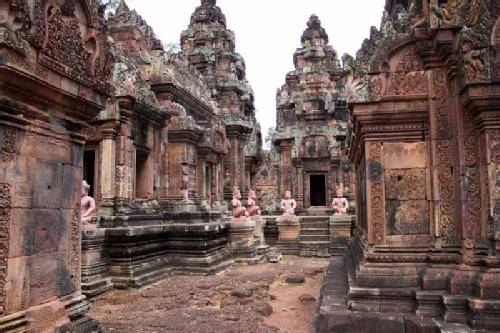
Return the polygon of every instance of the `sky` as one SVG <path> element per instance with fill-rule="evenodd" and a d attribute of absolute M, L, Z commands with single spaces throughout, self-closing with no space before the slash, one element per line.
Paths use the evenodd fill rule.
<path fill-rule="evenodd" d="M 263 135 L 267 134 L 268 129 L 275 126 L 276 112 L 276 90 L 284 84 L 286 74 L 294 69 L 293 54 L 300 45 L 300 39 L 311 14 L 317 14 L 329 36 L 330 44 L 337 50 L 340 59 L 343 53 L 349 53 L 354 56 L 364 39 L 369 37 L 370 26 L 379 26 L 386 0 L 218 0 L 217 4 L 226 16 L 228 28 L 235 32 L 236 40 L 236 49 L 245 59 L 248 79 L 255 93 L 256 116 L 261 124 Z M 126 0 L 127 4 L 138 12 L 149 24 L 163 42 L 179 44 L 180 33 L 188 27 L 191 15 L 201 0 Z"/>

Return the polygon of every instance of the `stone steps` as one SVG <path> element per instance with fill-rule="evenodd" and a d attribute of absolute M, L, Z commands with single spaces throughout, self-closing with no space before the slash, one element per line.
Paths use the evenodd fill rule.
<path fill-rule="evenodd" d="M 330 233 L 329 216 L 321 215 L 319 216 L 306 216 L 300 217 L 301 227 L 299 238 L 299 255 L 306 257 L 330 257 Z"/>
<path fill-rule="evenodd" d="M 303 235 L 322 235 L 329 236 L 330 232 L 331 231 L 327 228 L 311 228 L 307 227 L 300 230 L 300 234 Z"/>
<path fill-rule="evenodd" d="M 315 242 L 324 242 L 329 244 L 330 242 L 330 236 L 328 235 L 320 235 L 314 234 L 316 235 L 300 235 L 299 239 L 300 243 Z"/>

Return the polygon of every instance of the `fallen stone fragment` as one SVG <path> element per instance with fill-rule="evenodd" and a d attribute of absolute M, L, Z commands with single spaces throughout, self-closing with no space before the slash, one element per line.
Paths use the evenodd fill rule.
<path fill-rule="evenodd" d="M 231 294 L 233 296 L 239 298 L 244 298 L 252 296 L 253 293 L 258 290 L 257 286 L 253 285 L 247 285 L 249 286 L 245 286 L 232 291 Z"/>
<path fill-rule="evenodd" d="M 305 275 L 303 274 L 291 273 L 286 275 L 285 276 L 285 281 L 286 283 L 295 284 L 300 284 L 305 282 Z"/>
<path fill-rule="evenodd" d="M 307 294 L 305 294 L 301 296 L 300 295 L 299 299 L 302 304 L 307 305 L 313 304 L 316 303 L 316 298 L 314 296 Z"/>
<path fill-rule="evenodd" d="M 282 259 L 282 254 L 273 252 L 268 255 L 268 261 L 271 263 L 279 263 Z"/>
<path fill-rule="evenodd" d="M 269 303 L 265 302 L 258 302 L 254 304 L 253 308 L 255 312 L 263 316 L 268 317 L 274 312 L 273 308 Z"/>

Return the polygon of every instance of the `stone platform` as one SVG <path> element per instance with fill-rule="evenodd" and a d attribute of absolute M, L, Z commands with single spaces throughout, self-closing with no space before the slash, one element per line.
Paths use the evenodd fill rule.
<path fill-rule="evenodd" d="M 425 288 L 411 285 L 412 278 L 410 267 L 419 268 L 417 264 L 408 264 L 407 270 L 403 263 L 388 265 L 369 263 L 370 259 L 363 259 L 368 247 L 362 236 L 356 233 L 348 248 L 345 256 L 333 256 L 327 272 L 326 280 L 321 293 L 319 313 L 314 324 L 317 332 L 409 333 L 468 332 L 498 332 L 498 301 L 483 299 L 473 295 L 453 295 L 446 287 L 439 289 L 436 283 L 443 279 L 451 278 L 450 284 L 454 284 L 453 279 L 458 279 L 460 274 L 443 275 L 446 266 L 427 268 L 427 272 L 423 278 Z M 430 274 L 434 274 L 435 278 L 431 282 Z M 434 289 L 428 288 L 432 284 Z"/>
<path fill-rule="evenodd" d="M 340 332 L 345 333 L 443 333 L 459 332 L 461 333 L 484 332 L 494 332 L 492 331 L 474 331 L 463 324 L 451 323 L 447 323 L 441 320 L 419 318 L 416 314 L 408 313 L 385 311 L 373 311 L 369 312 L 361 311 L 354 311 L 348 306 L 349 293 L 356 293 L 356 287 L 352 285 L 352 281 L 347 272 L 345 258 L 341 256 L 334 256 L 331 260 L 327 273 L 325 283 L 321 291 L 319 311 L 315 319 L 315 332 L 320 333 Z"/>
<path fill-rule="evenodd" d="M 82 241 L 83 246 L 82 275 L 82 290 L 87 296 L 92 297 L 104 292 L 112 288 L 139 288 L 161 280 L 174 273 L 205 275 L 213 274 L 227 267 L 231 262 L 231 256 L 227 246 L 227 237 L 228 229 L 226 224 L 221 222 L 197 223 L 177 223 L 107 228 L 97 228 L 84 230 Z"/>

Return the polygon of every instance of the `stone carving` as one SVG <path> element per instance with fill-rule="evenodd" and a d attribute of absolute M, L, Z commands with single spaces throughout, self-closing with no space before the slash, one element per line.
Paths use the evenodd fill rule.
<path fill-rule="evenodd" d="M 384 190 L 383 183 L 382 151 L 383 147 L 381 142 L 372 142 L 368 144 L 370 160 L 369 159 L 370 177 L 370 199 L 369 203 L 372 218 L 373 234 L 373 239 L 376 244 L 383 244 L 385 237 L 385 223 Z"/>
<path fill-rule="evenodd" d="M 280 206 L 283 211 L 283 216 L 295 216 L 295 210 L 297 206 L 296 200 L 291 197 L 291 192 L 286 190 L 285 194 L 285 198 L 281 200 L 281 202 Z"/>
<path fill-rule="evenodd" d="M 303 158 L 321 158 L 330 156 L 328 139 L 324 136 L 314 136 L 312 137 L 308 137 L 304 139 L 300 148 L 299 152 L 299 156 Z"/>
<path fill-rule="evenodd" d="M 182 172 L 181 179 L 181 191 L 183 195 L 183 200 L 187 202 L 188 201 L 189 201 L 189 174 L 189 166 L 186 164 L 182 164 L 181 167 L 181 174 Z"/>
<path fill-rule="evenodd" d="M 232 195 L 233 197 L 232 201 L 233 213 L 233 217 L 236 218 L 242 218 L 246 217 L 247 212 L 245 207 L 243 207 L 241 200 L 242 198 L 241 193 L 238 187 L 235 186 L 233 189 L 233 193 Z"/>
<path fill-rule="evenodd" d="M 481 50 L 475 49 L 473 43 L 468 41 L 463 43 L 463 56 L 465 64 L 465 78 L 468 83 L 477 79 L 477 78 L 481 78 L 484 67 L 484 61 L 482 57 L 483 51 Z"/>
<path fill-rule="evenodd" d="M 76 289 L 80 285 L 81 263 L 80 259 L 81 257 L 81 221 L 85 227 L 93 226 L 84 220 L 82 209 L 84 200 L 82 196 L 82 205 L 77 204 L 74 209 L 71 216 L 71 236 L 70 262 L 72 275 L 71 278 Z M 90 196 L 88 200 L 92 199 Z"/>
<path fill-rule="evenodd" d="M 387 170 L 385 173 L 385 191 L 387 199 L 405 200 L 416 199 L 426 199 L 426 170 L 421 168 L 414 168 L 416 169 L 392 170 Z"/>
<path fill-rule="evenodd" d="M 261 216 L 261 211 L 259 207 L 260 206 L 257 206 L 255 201 L 257 197 L 256 192 L 252 190 L 250 190 L 248 194 L 248 198 L 247 202 L 248 206 L 246 213 L 244 214 L 249 217 L 257 216 Z"/>
<path fill-rule="evenodd" d="M 436 96 L 436 111 L 437 137 L 441 139 L 437 144 L 438 161 L 439 165 L 437 169 L 438 175 L 438 182 L 440 197 L 440 219 L 439 223 L 441 235 L 445 241 L 453 243 L 456 239 L 456 231 L 453 224 L 454 218 L 455 194 L 453 183 L 453 177 L 451 169 L 451 148 L 449 139 L 450 137 L 450 126 L 451 122 L 449 118 L 449 113 L 450 106 L 447 98 L 446 87 L 446 78 L 444 70 L 439 70 L 434 76 L 434 84 Z"/>
<path fill-rule="evenodd" d="M 388 93 L 390 95 L 410 95 L 423 94 L 427 92 L 427 79 L 423 70 L 422 62 L 419 58 L 417 53 L 414 48 L 408 48 L 397 66 L 395 71 L 391 73 L 391 84 Z"/>
<path fill-rule="evenodd" d="M 0 239 L 0 315 L 4 315 L 4 309 L 6 297 L 5 290 L 5 284 L 7 276 L 7 269 L 9 250 L 10 234 L 9 230 L 11 214 L 11 203 L 12 199 L 11 194 L 11 188 L 9 184 L 4 183 L 0 183 L 0 233 L 2 236 Z"/>
<path fill-rule="evenodd" d="M 81 215 L 80 213 L 81 222 L 85 225 L 91 225 L 90 222 L 91 222 L 93 217 L 92 215 L 96 208 L 95 200 L 91 197 L 88 194 L 90 189 L 90 185 L 85 181 L 83 181 L 82 184 L 81 202 L 80 205 Z"/>
<path fill-rule="evenodd" d="M 336 198 L 333 199 L 331 206 L 332 210 L 334 210 L 336 216 L 337 215 L 346 215 L 348 210 L 349 206 L 348 200 L 344 197 L 343 192 L 341 189 L 337 189 L 336 194 Z"/>
<path fill-rule="evenodd" d="M 429 222 L 430 218 L 429 211 L 429 203 L 425 200 L 410 200 L 408 201 L 390 200 L 385 204 L 387 204 L 389 232 L 393 235 L 406 235 L 429 234 Z"/>
<path fill-rule="evenodd" d="M 0 131 L 0 137 L 2 140 L 0 143 L 0 162 L 11 162 L 14 157 L 16 149 L 15 142 L 16 144 L 16 134 L 15 129 L 11 127 L 5 126 Z"/>
<path fill-rule="evenodd" d="M 107 39 L 94 28 L 99 27 L 103 23 L 98 2 L 79 1 L 82 6 L 76 6 L 76 1 L 65 0 L 61 5 L 45 0 L 36 0 L 34 4 L 35 17 L 34 21 L 35 31 L 32 38 L 33 42 L 40 48 L 43 54 L 39 61 L 46 66 L 65 75 L 77 81 L 96 88 L 105 92 L 109 92 L 108 80 L 111 76 L 113 59 Z M 80 28 L 85 25 L 85 29 Z"/>

